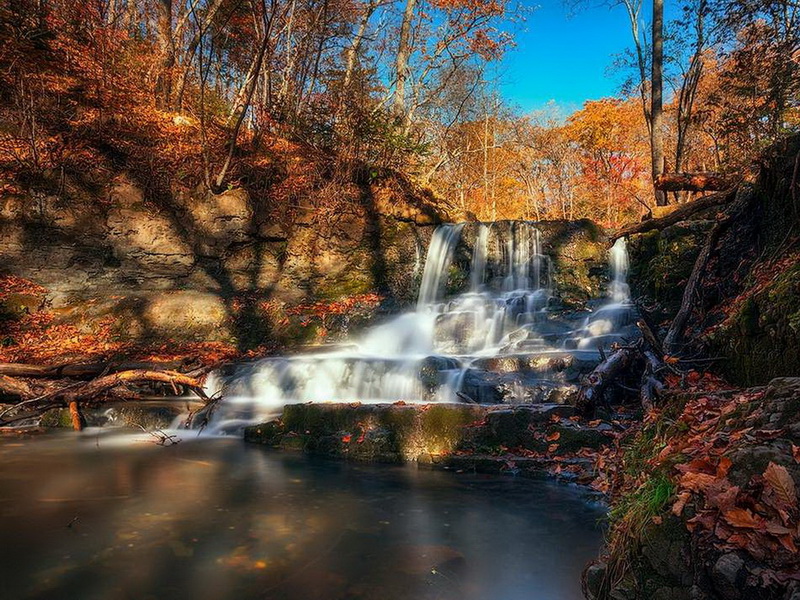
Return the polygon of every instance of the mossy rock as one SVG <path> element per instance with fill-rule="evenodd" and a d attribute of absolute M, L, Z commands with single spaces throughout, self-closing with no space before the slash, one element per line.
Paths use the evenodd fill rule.
<path fill-rule="evenodd" d="M 72 419 L 69 410 L 66 408 L 54 408 L 48 410 L 41 415 L 39 425 L 46 428 L 72 428 L 73 426 Z"/>
<path fill-rule="evenodd" d="M 436 455 L 452 452 L 466 436 L 465 427 L 483 417 L 485 410 L 477 406 L 454 404 L 422 405 L 357 405 L 320 403 L 287 405 L 280 420 L 247 428 L 245 432 L 246 441 L 284 447 L 291 446 L 311 453 L 352 458 L 365 461 L 399 462 L 416 460 L 421 455 Z"/>
<path fill-rule="evenodd" d="M 800 376 L 800 262 L 790 266 L 771 280 L 767 285 L 743 299 L 728 318 L 705 339 L 711 351 L 725 356 L 727 360 L 722 365 L 723 372 L 729 380 L 744 385 L 754 385 L 765 384 L 775 377 Z"/>
<path fill-rule="evenodd" d="M 632 236 L 629 241 L 630 269 L 629 280 L 634 297 L 644 297 L 660 305 L 662 311 L 654 317 L 659 321 L 668 318 L 672 318 L 680 306 L 685 285 L 690 275 L 696 259 L 712 225 L 712 221 L 694 221 L 678 223 L 661 231 L 653 231 Z"/>

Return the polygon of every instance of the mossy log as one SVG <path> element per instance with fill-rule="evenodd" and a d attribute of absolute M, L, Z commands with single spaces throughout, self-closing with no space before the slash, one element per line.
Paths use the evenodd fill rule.
<path fill-rule="evenodd" d="M 727 189 L 731 186 L 731 179 L 722 175 L 717 173 L 701 172 L 695 173 L 665 173 L 658 176 L 655 180 L 654 185 L 655 189 L 668 192 L 689 191 L 697 192 L 708 191 L 719 191 Z"/>
<path fill-rule="evenodd" d="M 612 235 L 612 239 L 623 237 L 658 229 L 663 229 L 684 220 L 697 213 L 704 210 L 727 204 L 736 197 L 737 188 L 733 187 L 727 190 L 707 195 L 681 206 L 663 217 L 652 219 L 621 229 Z"/>

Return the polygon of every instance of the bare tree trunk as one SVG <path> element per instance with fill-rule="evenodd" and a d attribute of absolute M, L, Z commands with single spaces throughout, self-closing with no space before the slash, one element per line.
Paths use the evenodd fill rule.
<path fill-rule="evenodd" d="M 289 92 L 289 82 L 292 76 L 292 72 L 294 68 L 294 53 L 292 49 L 293 29 L 296 6 L 296 0 L 292 0 L 289 11 L 286 36 L 286 63 L 284 69 L 281 87 L 278 94 L 278 102 L 282 110 L 285 114 L 285 105 Z"/>
<path fill-rule="evenodd" d="M 371 18 L 374 13 L 377 6 L 376 0 L 369 0 L 369 1 L 361 18 L 357 32 L 345 52 L 345 71 L 342 84 L 342 97 L 339 105 L 343 105 L 346 94 L 352 79 L 359 51 L 364 38 Z"/>
<path fill-rule="evenodd" d="M 231 164 L 236 147 L 239 132 L 249 108 L 257 85 L 267 51 L 270 45 L 271 32 L 275 17 L 275 8 L 278 0 L 271 0 L 270 16 L 265 26 L 263 39 L 255 60 L 252 78 L 245 99 L 237 110 L 239 111 L 237 118 L 228 140 L 228 152 L 225 160 L 214 182 L 213 192 L 217 193 L 221 190 Z"/>
<path fill-rule="evenodd" d="M 408 62 L 410 51 L 410 40 L 411 28 L 416 0 L 406 0 L 404 12 L 400 30 L 399 44 L 396 59 L 396 80 L 394 100 L 394 109 L 395 115 L 405 117 L 405 87 L 408 74 Z"/>
<path fill-rule="evenodd" d="M 207 10 L 202 21 L 197 21 L 197 30 L 179 59 L 181 67 L 177 81 L 174 87 L 175 91 L 173 95 L 173 108 L 176 110 L 181 110 L 188 76 L 198 47 L 202 38 L 207 32 L 213 23 L 216 16 L 222 6 L 223 0 L 214 0 Z M 191 9 L 189 14 L 194 15 L 193 9 Z"/>
<path fill-rule="evenodd" d="M 157 76 L 155 92 L 157 108 L 165 109 L 169 107 L 172 88 L 172 75 L 171 71 L 175 62 L 175 50 L 172 32 L 172 0 L 158 0 L 156 4 L 157 28 L 157 42 L 161 59 Z"/>
<path fill-rule="evenodd" d="M 652 174 L 653 182 L 663 172 L 664 164 L 663 138 L 661 130 L 662 126 L 663 106 L 662 94 L 663 86 L 663 0 L 653 0 L 652 42 L 653 46 L 652 57 L 651 100 L 651 118 L 652 122 L 650 134 L 651 140 L 651 152 Z M 663 191 L 655 190 L 656 205 L 661 206 L 667 205 L 667 196 Z"/>

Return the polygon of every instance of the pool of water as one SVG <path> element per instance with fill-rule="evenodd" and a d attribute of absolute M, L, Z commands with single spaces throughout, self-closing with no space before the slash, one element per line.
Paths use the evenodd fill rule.
<path fill-rule="evenodd" d="M 92 436 L 50 435 L 38 438 L 0 439 L 0 598 L 85 599 L 158 599 L 393 600 L 579 600 L 579 574 L 600 547 L 603 509 L 567 486 L 521 479 L 436 472 L 416 468 L 352 464 L 284 454 L 226 439 L 188 441 L 162 448 L 139 436 L 137 441 Z"/>

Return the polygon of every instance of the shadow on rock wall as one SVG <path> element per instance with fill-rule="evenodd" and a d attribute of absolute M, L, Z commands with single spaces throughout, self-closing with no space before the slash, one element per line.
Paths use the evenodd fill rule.
<path fill-rule="evenodd" d="M 53 192 L 2 197 L 0 201 L 0 271 L 27 278 L 50 289 L 48 303 L 59 319 L 90 329 L 110 320 L 116 334 L 124 339 L 228 341 L 245 350 L 270 340 L 300 342 L 313 335 L 313 328 L 295 328 L 285 317 L 285 308 L 315 299 L 332 300 L 376 291 L 385 297 L 384 308 L 398 308 L 414 299 L 435 215 L 422 204 L 417 206 L 376 192 L 370 183 L 340 187 L 338 202 L 308 197 L 278 216 L 267 201 L 252 197 L 243 189 L 232 189 L 216 196 L 203 190 L 174 191 L 166 181 L 150 180 L 140 172 L 136 175 L 118 175 L 106 186 L 90 186 L 79 180 L 62 181 Z"/>

